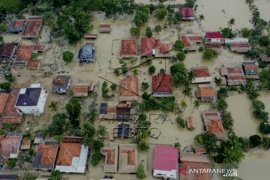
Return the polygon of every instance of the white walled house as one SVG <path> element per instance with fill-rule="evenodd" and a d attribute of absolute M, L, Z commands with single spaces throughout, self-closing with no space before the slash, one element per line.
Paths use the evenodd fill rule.
<path fill-rule="evenodd" d="M 20 89 L 19 95 L 16 103 L 16 107 L 22 112 L 25 114 L 31 114 L 37 116 L 38 116 L 44 113 L 45 106 L 48 95 L 44 89 L 42 88 L 40 84 L 33 84 L 29 87 Z"/>

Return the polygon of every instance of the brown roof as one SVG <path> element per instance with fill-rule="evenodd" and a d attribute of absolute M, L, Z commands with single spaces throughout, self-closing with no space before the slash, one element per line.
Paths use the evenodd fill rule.
<path fill-rule="evenodd" d="M 9 158 L 11 154 L 18 154 L 19 152 L 19 148 L 21 143 L 22 137 L 23 136 L 17 135 L 13 135 L 9 136 L 9 135 L 7 136 L 0 141 L 0 152 L 4 159 L 5 158 Z"/>
<path fill-rule="evenodd" d="M 158 73 L 157 75 L 153 76 L 152 81 L 152 92 L 156 92 L 159 93 L 157 92 L 166 93 L 172 93 L 172 79 L 171 75 L 163 73 Z"/>
<path fill-rule="evenodd" d="M 20 149 L 25 150 L 26 149 L 30 149 L 31 143 L 31 139 L 29 139 L 23 138 L 22 142 L 21 147 Z"/>
<path fill-rule="evenodd" d="M 80 155 L 82 144 L 80 143 L 62 143 L 60 147 L 60 149 L 56 164 L 59 165 L 65 166 L 69 166 L 73 163 L 72 162 L 73 157 L 79 157 Z"/>
<path fill-rule="evenodd" d="M 199 97 L 212 97 L 216 96 L 216 94 L 215 89 L 211 86 L 199 86 L 198 89 L 198 93 Z"/>
<path fill-rule="evenodd" d="M 31 70 L 34 70 L 39 69 L 41 62 L 38 60 L 30 60 L 27 65 L 27 68 Z"/>
<path fill-rule="evenodd" d="M 121 50 L 120 55 L 123 56 L 136 56 L 137 54 L 137 40 L 135 39 L 125 39 L 127 40 L 122 40 L 121 45 Z"/>
<path fill-rule="evenodd" d="M 39 33 L 41 29 L 42 23 L 42 19 L 40 18 L 29 18 L 26 22 L 26 26 L 22 34 L 22 37 L 25 38 L 34 38 L 38 37 Z"/>
<path fill-rule="evenodd" d="M 31 45 L 20 45 L 17 52 L 17 61 L 30 61 L 31 59 L 33 48 L 33 46 Z"/>
<path fill-rule="evenodd" d="M 137 168 L 138 160 L 138 153 L 136 144 L 120 144 L 119 149 L 119 173 L 135 173 Z"/>
<path fill-rule="evenodd" d="M 0 58 L 11 58 L 11 57 L 15 51 L 16 47 L 17 47 L 17 43 L 15 42 L 11 42 L 13 43 L 5 43 L 1 46 L 0 47 Z"/>
<path fill-rule="evenodd" d="M 208 68 L 206 67 L 200 67 L 196 68 L 192 68 L 192 70 L 194 73 L 195 77 L 206 77 L 210 76 L 210 72 Z"/>
<path fill-rule="evenodd" d="M 86 84 L 77 84 L 79 85 L 74 85 L 72 89 L 73 94 L 76 96 L 82 94 L 86 94 L 87 96 L 90 90 L 90 85 Z"/>
<path fill-rule="evenodd" d="M 187 120 L 187 125 L 188 129 L 195 129 L 195 120 L 193 116 L 189 116 Z"/>
<path fill-rule="evenodd" d="M 127 76 L 126 78 L 122 79 L 120 83 L 120 87 L 119 92 L 120 90 L 120 96 L 128 97 L 133 96 L 138 96 L 138 78 L 135 76 L 129 76 L 131 75 Z"/>
<path fill-rule="evenodd" d="M 41 153 L 41 159 L 39 164 L 44 167 L 49 166 L 54 166 L 54 165 L 56 158 L 59 146 L 60 145 L 54 144 L 40 144 L 38 147 L 38 152 Z"/>
<path fill-rule="evenodd" d="M 253 70 L 257 71 L 258 70 L 258 66 L 254 63 L 243 63 L 243 66 L 245 70 Z"/>
<path fill-rule="evenodd" d="M 8 102 L 9 94 L 7 93 L 0 93 L 0 114 L 1 116 L 6 106 L 7 100 Z"/>
<path fill-rule="evenodd" d="M 84 38 L 87 39 L 96 39 L 98 35 L 96 34 L 88 33 L 84 35 Z"/>
<path fill-rule="evenodd" d="M 10 93 L 3 112 L 2 111 L 2 116 L 0 118 L 0 122 L 3 123 L 20 123 L 22 119 L 22 113 L 20 113 L 16 107 L 15 107 L 17 99 L 19 93 L 19 89 L 13 89 Z"/>

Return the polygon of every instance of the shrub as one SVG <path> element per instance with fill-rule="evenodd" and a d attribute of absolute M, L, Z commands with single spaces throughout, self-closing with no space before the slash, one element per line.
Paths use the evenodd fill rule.
<path fill-rule="evenodd" d="M 173 48 L 175 51 L 182 51 L 183 47 L 184 47 L 183 43 L 179 40 L 178 40 L 174 43 Z"/>
<path fill-rule="evenodd" d="M 117 85 L 114 83 L 112 84 L 111 85 L 111 90 L 114 91 L 117 89 Z"/>
<path fill-rule="evenodd" d="M 179 127 L 184 128 L 186 127 L 186 124 L 184 119 L 180 117 L 178 117 L 177 116 L 176 121 Z"/>
<path fill-rule="evenodd" d="M 8 92 L 11 90 L 11 84 L 9 82 L 5 82 L 0 84 L 0 89 L 1 89 Z"/>
<path fill-rule="evenodd" d="M 249 137 L 249 141 L 250 145 L 251 148 L 258 147 L 260 144 L 261 146 L 262 141 L 262 138 L 258 135 L 253 135 Z"/>
<path fill-rule="evenodd" d="M 206 48 L 203 53 L 203 59 L 210 60 L 217 58 L 218 55 L 216 51 L 211 49 Z"/>
<path fill-rule="evenodd" d="M 64 51 L 63 54 L 63 60 L 67 63 L 71 62 L 73 60 L 74 56 L 74 54 L 70 51 Z"/>
<path fill-rule="evenodd" d="M 11 159 L 7 161 L 7 164 L 8 168 L 12 169 L 13 168 L 16 166 L 17 160 L 15 159 Z"/>
<path fill-rule="evenodd" d="M 137 37 L 141 36 L 140 35 L 140 28 L 136 27 L 131 27 L 130 32 L 131 35 Z"/>
<path fill-rule="evenodd" d="M 161 32 L 162 29 L 160 25 L 156 25 L 158 26 L 155 26 L 154 31 L 157 33 Z"/>
<path fill-rule="evenodd" d="M 147 82 L 143 82 L 142 81 L 141 86 L 142 91 L 146 91 L 149 87 L 149 84 Z"/>
<path fill-rule="evenodd" d="M 147 27 L 146 30 L 146 36 L 148 37 L 152 37 L 152 31 L 150 27 Z"/>
<path fill-rule="evenodd" d="M 164 19 L 167 14 L 167 9 L 163 6 L 158 7 L 155 11 L 155 17 L 159 20 L 160 20 Z"/>
<path fill-rule="evenodd" d="M 154 65 L 150 65 L 152 66 L 149 66 L 148 71 L 149 74 L 151 75 L 155 73 L 156 69 Z"/>
<path fill-rule="evenodd" d="M 177 56 L 176 56 L 178 60 L 183 61 L 185 60 L 186 56 L 184 52 L 183 51 L 179 51 L 177 54 Z"/>
<path fill-rule="evenodd" d="M 144 179 L 146 176 L 144 168 L 145 167 L 141 164 L 140 163 L 137 169 L 136 177 L 140 179 Z"/>
<path fill-rule="evenodd" d="M 261 123 L 259 128 L 261 133 L 264 134 L 270 134 L 270 126 L 269 122 L 263 122 Z"/>

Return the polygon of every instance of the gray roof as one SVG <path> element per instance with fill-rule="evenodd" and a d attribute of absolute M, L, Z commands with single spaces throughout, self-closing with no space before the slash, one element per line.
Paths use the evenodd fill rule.
<path fill-rule="evenodd" d="M 57 76 L 53 81 L 53 84 L 52 91 L 58 93 L 63 93 L 63 91 L 65 91 L 69 88 L 70 82 L 70 78 L 71 80 L 70 76 L 62 75 L 61 76 Z"/>
<path fill-rule="evenodd" d="M 93 62 L 94 62 L 95 54 L 95 49 L 93 45 L 91 44 L 86 44 L 82 47 L 81 48 L 79 52 L 78 58 L 80 61 Z"/>
<path fill-rule="evenodd" d="M 16 106 L 34 106 L 38 104 L 39 99 L 41 92 L 42 89 L 40 88 L 27 88 L 24 94 L 20 94 L 17 100 Z"/>

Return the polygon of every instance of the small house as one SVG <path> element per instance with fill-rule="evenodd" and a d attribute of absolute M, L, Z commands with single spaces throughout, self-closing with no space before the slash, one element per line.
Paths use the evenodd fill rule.
<path fill-rule="evenodd" d="M 0 45 L 0 63 L 9 63 L 13 61 L 14 59 L 15 61 L 15 54 L 18 46 L 18 42 L 14 41 L 16 42 L 6 43 L 2 43 L 4 44 Z"/>
<path fill-rule="evenodd" d="M 22 135 L 18 133 L 8 133 L 4 138 L 0 140 L 0 153 L 3 159 L 5 160 L 10 159 L 14 159 L 18 158 L 20 150 L 20 147 L 22 139 Z"/>
<path fill-rule="evenodd" d="M 22 19 L 23 20 L 18 19 L 20 20 L 12 20 L 9 25 L 7 31 L 9 33 L 19 33 L 23 32 L 26 22 L 26 21 Z"/>
<path fill-rule="evenodd" d="M 22 140 L 22 142 L 20 148 L 22 150 L 26 150 L 30 149 L 31 145 L 31 139 L 27 138 L 24 137 Z"/>
<path fill-rule="evenodd" d="M 221 32 L 217 31 L 213 32 L 206 32 L 205 35 L 205 43 L 221 43 L 222 45 L 223 41 L 223 34 L 222 36 Z"/>
<path fill-rule="evenodd" d="M 83 45 L 79 51 L 78 57 L 80 65 L 81 64 L 85 64 L 94 63 L 95 59 L 95 49 L 94 44 L 92 44 L 88 43 L 88 44 Z"/>
<path fill-rule="evenodd" d="M 195 90 L 196 97 L 201 99 L 201 101 L 206 102 L 211 102 L 216 100 L 216 93 L 215 89 L 210 85 L 204 84 L 203 85 L 199 85 L 196 91 Z"/>
<path fill-rule="evenodd" d="M 226 80 L 226 84 L 229 86 L 236 86 L 245 85 L 247 82 L 245 75 L 242 68 L 238 67 L 226 67 L 222 66 L 220 69 L 220 75 Z"/>
<path fill-rule="evenodd" d="M 40 63 L 37 63 L 40 61 L 36 61 L 38 62 L 31 62 L 30 61 L 34 60 L 33 61 L 36 59 L 32 59 L 32 54 L 35 53 L 43 53 L 45 50 L 45 46 L 43 45 L 25 45 L 21 44 L 18 48 L 17 52 L 16 59 L 15 63 L 18 65 L 22 65 L 26 66 L 28 65 L 29 61 L 31 63 L 33 64 L 34 63 L 39 67 Z M 28 66 L 29 68 L 31 65 Z"/>
<path fill-rule="evenodd" d="M 191 70 L 194 76 L 194 80 L 193 78 L 192 83 L 196 84 L 205 83 L 210 83 L 212 81 L 212 77 L 208 68 L 206 67 L 195 67 L 191 68 Z"/>
<path fill-rule="evenodd" d="M 55 78 L 54 79 L 52 83 L 53 84 L 52 91 L 53 93 L 60 94 L 66 94 L 70 88 L 71 84 L 71 77 L 66 75 L 60 75 Z"/>
<path fill-rule="evenodd" d="M 138 162 L 138 155 L 137 144 L 120 144 L 119 147 L 119 173 L 135 173 L 137 172 Z"/>
<path fill-rule="evenodd" d="M 129 58 L 136 57 L 137 55 L 137 40 L 135 39 L 125 39 L 121 41 L 121 46 L 120 57 L 123 58 Z"/>
<path fill-rule="evenodd" d="M 180 9 L 179 7 L 179 12 L 182 18 L 182 20 L 191 21 L 195 20 L 195 17 L 193 9 L 188 7 L 181 7 Z"/>
<path fill-rule="evenodd" d="M 86 33 L 88 34 L 84 34 L 84 39 L 88 39 L 93 40 L 97 39 L 98 35 L 96 34 L 90 33 Z"/>
<path fill-rule="evenodd" d="M 119 90 L 120 97 L 119 98 L 120 101 L 127 101 L 138 100 L 139 96 L 138 95 L 138 78 L 135 76 L 128 75 L 127 77 L 121 80 Z"/>
<path fill-rule="evenodd" d="M 259 79 L 259 75 L 258 66 L 257 62 L 253 61 L 246 61 L 242 63 L 242 65 L 245 75 L 247 79 Z"/>
<path fill-rule="evenodd" d="M 206 43 L 204 44 L 205 48 L 214 50 L 215 51 L 219 53 L 221 52 L 223 48 L 222 44 L 218 43 Z"/>
<path fill-rule="evenodd" d="M 193 116 L 189 116 L 187 120 L 187 128 L 190 130 L 194 130 L 196 128 L 195 125 L 195 120 Z"/>
<path fill-rule="evenodd" d="M 127 123 L 119 123 L 116 128 L 113 129 L 113 133 L 114 137 L 123 138 L 128 138 L 132 136 L 130 136 L 131 134 L 131 129 L 129 124 Z"/>
<path fill-rule="evenodd" d="M 72 89 L 73 95 L 75 97 L 87 97 L 91 91 L 92 93 L 93 91 L 92 84 L 80 83 L 76 84 L 75 84 Z"/>
<path fill-rule="evenodd" d="M 117 173 L 118 167 L 118 144 L 116 143 L 108 143 L 110 144 L 106 144 L 105 147 L 102 148 L 101 153 L 105 156 L 104 169 L 104 173 Z"/>
<path fill-rule="evenodd" d="M 99 33 L 110 33 L 111 31 L 111 25 L 109 24 L 100 24 L 98 28 Z"/>
<path fill-rule="evenodd" d="M 203 41 L 203 40 L 202 36 L 197 34 L 193 34 L 189 33 L 190 34 L 181 34 L 180 36 L 180 40 L 183 42 L 184 46 L 184 50 L 187 51 L 197 51 L 202 43 Z"/>
<path fill-rule="evenodd" d="M 38 37 L 42 26 L 42 22 L 43 22 L 41 18 L 42 17 L 37 16 L 35 17 L 30 17 L 26 20 L 26 24 L 24 29 L 21 35 L 22 38 L 36 38 Z"/>
<path fill-rule="evenodd" d="M 171 75 L 161 72 L 154 76 L 153 75 L 152 82 L 152 88 L 153 96 L 156 97 L 168 97 L 173 96 L 172 91 L 172 79 Z"/>
<path fill-rule="evenodd" d="M 252 50 L 252 47 L 250 43 L 248 42 L 244 43 L 232 43 L 231 46 L 231 51 L 239 53 L 244 53 L 249 51 Z"/>

